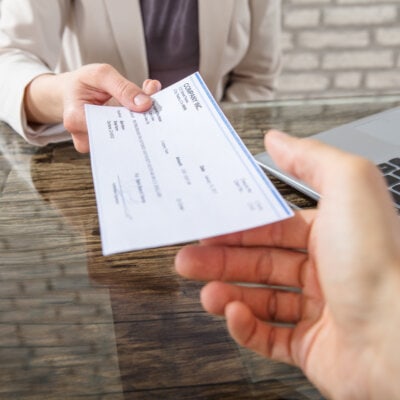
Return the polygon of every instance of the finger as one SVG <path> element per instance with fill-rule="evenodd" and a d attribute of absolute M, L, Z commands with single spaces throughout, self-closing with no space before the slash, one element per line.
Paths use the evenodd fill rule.
<path fill-rule="evenodd" d="M 154 80 L 149 79 L 145 80 L 142 86 L 143 91 L 150 96 L 158 92 L 162 89 L 161 83 L 158 80 Z"/>
<path fill-rule="evenodd" d="M 288 291 L 282 291 L 268 288 L 250 287 L 229 284 L 215 281 L 205 285 L 201 292 L 201 302 L 205 310 L 212 314 L 223 315 L 225 309 L 228 304 L 235 301 L 239 301 L 247 305 L 258 319 L 283 323 L 296 323 L 301 319 L 302 301 L 302 294 Z"/>
<path fill-rule="evenodd" d="M 240 345 L 258 353 L 268 358 L 285 363 L 295 364 L 291 354 L 291 340 L 293 333 L 293 328 L 275 326 L 270 324 L 265 323 L 256 318 L 249 308 L 244 304 L 240 302 L 233 302 L 228 304 L 225 310 L 225 315 L 229 332 L 235 341 Z"/>
<path fill-rule="evenodd" d="M 86 133 L 71 133 L 73 143 L 75 148 L 79 153 L 83 153 L 84 154 L 89 152 L 90 148 L 88 136 Z"/>
<path fill-rule="evenodd" d="M 303 210 L 295 213 L 294 217 L 279 222 L 266 225 L 256 228 L 212 238 L 203 239 L 201 243 L 209 245 L 213 245 L 220 244 L 234 246 L 272 246 L 301 249 L 306 248 L 308 243 L 310 228 L 315 215 L 315 210 Z"/>
<path fill-rule="evenodd" d="M 86 119 L 84 113 L 84 109 L 83 105 L 80 106 L 76 103 L 70 102 L 66 102 L 63 117 L 64 125 L 65 129 L 71 133 L 71 135 L 75 149 L 81 153 L 85 153 L 89 152 L 89 140 L 87 132 L 87 128 Z"/>
<path fill-rule="evenodd" d="M 334 148 L 314 140 L 294 138 L 277 131 L 271 131 L 266 135 L 265 143 L 271 155 L 279 167 L 313 186 L 322 196 L 319 206 L 321 211 L 314 228 L 324 234 L 324 239 L 319 249 L 320 265 L 332 265 L 332 243 L 335 243 L 335 264 L 342 267 L 343 278 L 348 279 L 351 271 L 354 282 L 361 282 L 359 277 L 366 276 L 367 266 L 371 269 L 371 274 L 375 277 L 375 265 L 392 265 L 399 258 L 400 239 L 397 233 L 400 228 L 399 220 L 382 174 L 370 161 Z M 363 253 L 369 262 L 350 262 L 351 257 L 357 258 Z M 332 273 L 339 277 L 339 269 L 333 270 L 327 267 L 323 272 L 331 277 Z M 378 248 L 385 248 L 385 252 L 371 251 Z M 337 240 L 350 237 L 351 241 Z M 351 263 L 351 269 L 346 268 Z M 340 217 L 337 216 L 340 209 Z"/>
<path fill-rule="evenodd" d="M 152 99 L 139 87 L 122 76 L 118 71 L 108 64 L 94 64 L 87 67 L 92 69 L 85 76 L 86 83 L 91 86 L 107 93 L 118 101 L 122 105 L 130 109 L 130 110 L 140 112 L 148 110 L 152 105 Z"/>
<path fill-rule="evenodd" d="M 248 248 L 244 247 L 189 245 L 180 250 L 177 254 L 175 260 L 175 267 L 178 273 L 183 276 L 191 279 L 204 280 L 215 280 L 235 282 L 246 282 L 293 287 L 302 287 L 303 275 L 302 271 L 306 264 L 309 256 L 305 253 L 282 249 L 263 247 L 252 247 Z"/>

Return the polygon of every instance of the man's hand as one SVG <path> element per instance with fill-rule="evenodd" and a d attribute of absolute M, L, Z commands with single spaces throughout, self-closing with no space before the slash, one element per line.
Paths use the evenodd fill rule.
<path fill-rule="evenodd" d="M 185 277 L 210 281 L 201 291 L 201 302 L 208 312 L 225 316 L 230 334 L 238 343 L 267 357 L 299 366 L 316 386 L 329 397 L 344 399 L 388 398 L 400 398 L 400 346 L 398 342 L 398 328 L 400 324 L 400 231 L 399 220 L 380 172 L 369 162 L 308 139 L 300 140 L 272 130 L 266 137 L 266 147 L 278 166 L 315 187 L 323 195 L 316 210 L 298 211 L 294 218 L 255 229 L 205 240 L 197 246 L 184 247 L 176 256 L 176 270 Z M 268 285 L 262 288 L 236 284 L 238 282 Z"/>

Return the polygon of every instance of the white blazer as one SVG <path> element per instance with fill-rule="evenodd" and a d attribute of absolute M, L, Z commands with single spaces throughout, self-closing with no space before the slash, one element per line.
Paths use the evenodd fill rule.
<path fill-rule="evenodd" d="M 24 90 L 31 80 L 42 73 L 70 71 L 90 63 L 109 63 L 130 80 L 139 85 L 149 76 L 139 0 L 2 0 L 0 18 L 0 119 L 8 123 L 29 142 L 38 145 L 70 139 L 69 135 L 62 126 L 28 126 L 23 109 Z M 272 98 L 281 64 L 280 37 L 280 0 L 199 0 L 200 73 L 217 100 L 236 101 L 263 100 Z"/>

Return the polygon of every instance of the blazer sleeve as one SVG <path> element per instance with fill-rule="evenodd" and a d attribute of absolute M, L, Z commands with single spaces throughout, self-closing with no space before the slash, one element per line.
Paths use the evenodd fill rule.
<path fill-rule="evenodd" d="M 281 42 L 281 4 L 280 0 L 249 0 L 251 14 L 250 41 L 248 51 L 237 66 L 231 71 L 227 88 L 223 100 L 235 102 L 253 100 L 251 101 L 266 100 L 273 98 L 281 68 L 282 61 Z"/>
<path fill-rule="evenodd" d="M 23 100 L 26 86 L 36 77 L 42 74 L 53 73 L 57 65 L 61 49 L 62 37 L 69 13 L 70 1 L 62 0 L 2 0 L 0 18 L 0 94 L 0 119 L 6 122 L 29 142 L 36 145 L 44 145 L 50 142 L 60 141 L 69 139 L 70 135 L 66 132 L 62 124 L 50 126 L 42 125 L 35 127 L 28 125 L 24 111 Z"/>

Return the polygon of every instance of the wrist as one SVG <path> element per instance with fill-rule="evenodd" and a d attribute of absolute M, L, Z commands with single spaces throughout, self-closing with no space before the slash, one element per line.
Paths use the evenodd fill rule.
<path fill-rule="evenodd" d="M 62 122 L 63 118 L 63 101 L 62 92 L 63 82 L 62 75 L 48 74 L 43 74 L 33 79 L 27 86 L 25 90 L 23 103 L 28 122 L 42 124 L 54 124 Z"/>

